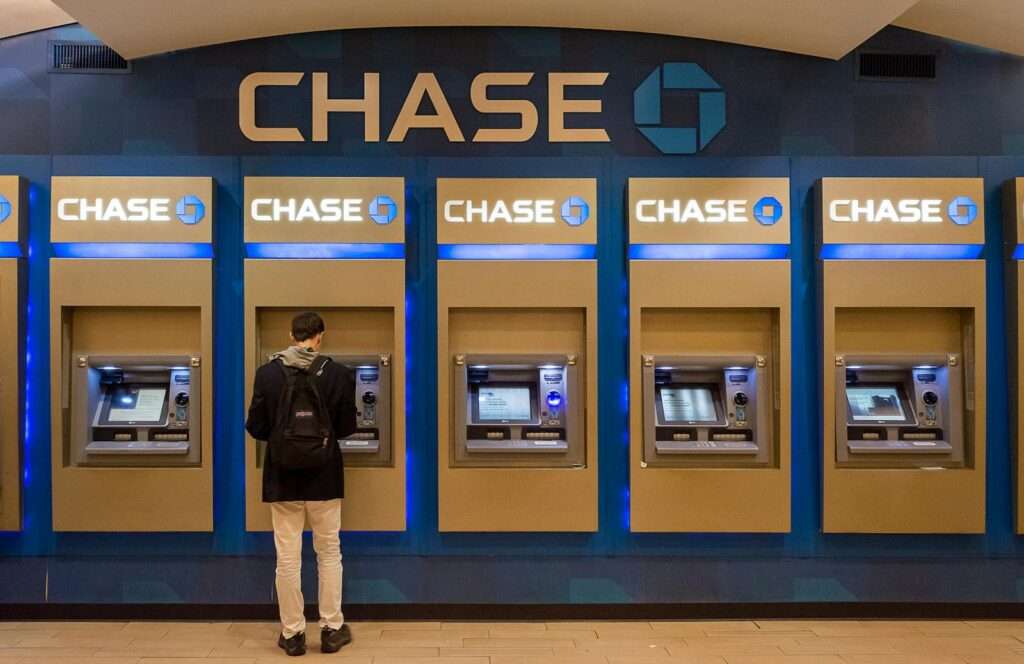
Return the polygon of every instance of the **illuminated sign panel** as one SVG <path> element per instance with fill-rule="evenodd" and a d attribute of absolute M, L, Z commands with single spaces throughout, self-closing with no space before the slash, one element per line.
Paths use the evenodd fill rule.
<path fill-rule="evenodd" d="M 818 209 L 822 224 L 821 235 L 823 244 L 941 245 L 945 244 L 980 245 L 984 243 L 984 198 L 983 181 L 979 178 L 823 178 L 820 183 Z"/>
<path fill-rule="evenodd" d="M 440 178 L 437 182 L 437 235 L 439 244 L 596 244 L 597 209 L 596 179 L 489 178 L 471 179 Z"/>
<path fill-rule="evenodd" d="M 790 240 L 790 216 L 789 183 L 788 178 L 629 178 L 629 208 L 628 212 L 630 239 L 631 244 L 788 244 Z"/>
<path fill-rule="evenodd" d="M 59 177 L 52 178 L 51 225 L 51 241 L 59 243 L 210 243 L 212 239 L 212 221 L 214 214 L 212 178 L 203 177 Z"/>
<path fill-rule="evenodd" d="M 20 239 L 23 189 L 21 177 L 16 176 L 0 176 L 0 243 L 17 243 Z"/>
<path fill-rule="evenodd" d="M 404 179 L 399 177 L 365 178 L 325 177 L 246 177 L 244 185 L 244 233 L 246 243 L 404 243 L 405 227 Z"/>

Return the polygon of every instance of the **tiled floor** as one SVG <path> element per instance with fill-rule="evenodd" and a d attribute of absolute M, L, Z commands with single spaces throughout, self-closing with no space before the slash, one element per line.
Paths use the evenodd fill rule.
<path fill-rule="evenodd" d="M 320 655 L 314 634 L 305 661 L 334 659 L 350 664 L 1024 664 L 1024 622 L 892 621 L 739 621 L 731 622 L 536 622 L 498 623 L 452 622 L 352 623 L 355 641 L 336 655 Z M 266 623 L 218 623 L 0 622 L 0 664 L 214 664 L 252 664 L 287 661 L 275 645 L 277 625 Z"/>

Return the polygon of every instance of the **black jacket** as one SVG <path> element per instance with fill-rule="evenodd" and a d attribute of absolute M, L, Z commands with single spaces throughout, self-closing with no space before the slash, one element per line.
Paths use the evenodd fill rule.
<path fill-rule="evenodd" d="M 262 500 L 266 502 L 330 500 L 344 498 L 344 480 L 342 454 L 337 445 L 331 447 L 336 461 L 321 469 L 296 471 L 283 470 L 274 462 L 269 445 L 266 445 L 263 466 Z M 285 375 L 276 359 L 257 369 L 252 398 L 245 427 L 252 437 L 261 441 L 268 441 L 277 420 L 277 412 L 282 394 L 286 387 Z M 354 401 L 355 384 L 353 371 L 335 362 L 328 362 L 322 375 L 316 378 L 320 392 L 333 419 L 333 432 L 336 438 L 346 437 L 356 430 L 356 413 Z"/>

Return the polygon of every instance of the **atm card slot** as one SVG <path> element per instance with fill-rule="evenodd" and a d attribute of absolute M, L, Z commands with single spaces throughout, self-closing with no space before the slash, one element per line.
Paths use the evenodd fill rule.
<path fill-rule="evenodd" d="M 183 455 L 188 454 L 190 446 L 187 441 L 149 441 L 117 442 L 95 441 L 86 446 L 86 452 L 91 455 L 122 455 L 126 456 L 145 455 Z"/>
<path fill-rule="evenodd" d="M 338 441 L 341 449 L 344 453 L 369 454 L 378 452 L 380 448 L 380 437 L 378 429 L 360 429 L 348 437 Z"/>

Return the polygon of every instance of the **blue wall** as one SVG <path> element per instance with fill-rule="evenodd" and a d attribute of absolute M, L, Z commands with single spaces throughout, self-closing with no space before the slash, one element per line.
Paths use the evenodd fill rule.
<path fill-rule="evenodd" d="M 345 536 L 348 602 L 474 602 L 1017 601 L 1024 596 L 1024 567 L 1016 561 L 1023 548 L 1013 532 L 1013 481 L 1010 463 L 1000 185 L 1024 171 L 1024 60 L 895 29 L 887 29 L 868 43 L 874 48 L 939 52 L 938 81 L 890 83 L 855 80 L 853 58 L 834 62 L 710 42 L 644 35 L 561 30 L 377 30 L 292 36 L 208 48 L 139 60 L 131 76 L 47 75 L 46 39 L 88 37 L 80 28 L 67 28 L 0 41 L 0 172 L 22 174 L 31 182 L 29 350 L 24 532 L 0 535 L 0 602 L 261 602 L 271 600 L 273 560 L 270 536 L 244 533 L 241 182 L 245 175 L 396 175 L 406 177 L 408 203 L 409 531 Z M 988 522 L 985 536 L 825 536 L 820 533 L 820 418 L 811 190 L 821 176 L 984 176 L 986 185 L 989 297 Z M 158 535 L 54 534 L 50 526 L 48 259 L 49 180 L 52 175 L 187 175 L 213 176 L 217 184 L 215 299 L 216 322 L 215 531 L 211 534 Z M 790 176 L 793 206 L 793 532 L 787 535 L 632 535 L 628 529 L 625 201 L 627 178 L 635 176 Z M 595 177 L 599 183 L 600 530 L 594 534 L 441 534 L 437 532 L 434 179 L 446 176 Z M 528 94 L 543 108 L 546 71 L 609 71 L 603 116 L 585 121 L 609 128 L 609 144 L 548 144 L 543 111 L 537 139 L 513 145 L 449 144 L 433 132 L 413 132 L 404 144 L 363 144 L 360 118 L 332 118 L 330 143 L 258 144 L 247 142 L 237 129 L 237 84 L 256 70 L 328 71 L 332 96 L 359 96 L 363 70 L 382 72 L 382 131 L 386 134 L 416 71 L 436 71 L 468 137 L 480 122 L 469 107 L 468 84 L 478 70 L 538 71 Z M 661 157 L 632 125 L 632 90 L 656 65 L 666 61 L 698 61 L 728 93 L 726 129 L 697 157 Z M 261 100 L 260 123 L 309 125 L 308 81 L 295 94 L 274 90 Z M 691 120 L 695 104 L 680 97 L 675 121 Z"/>

